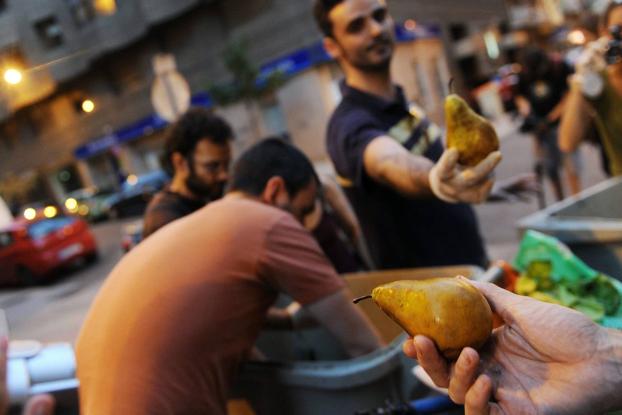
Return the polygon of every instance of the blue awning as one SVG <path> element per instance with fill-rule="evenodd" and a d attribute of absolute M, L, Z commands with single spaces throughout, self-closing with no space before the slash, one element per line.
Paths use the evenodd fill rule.
<path fill-rule="evenodd" d="M 96 138 L 77 148 L 74 152 L 75 157 L 79 159 L 86 159 L 119 145 L 129 142 L 164 128 L 168 123 L 155 114 L 151 114 L 143 119 L 116 131 L 112 134 Z M 258 83 L 264 82 L 269 75 L 276 71 L 282 72 L 285 76 L 290 77 L 318 65 L 328 62 L 332 60 L 323 47 L 322 42 L 318 41 L 309 46 L 273 60 L 261 66 Z M 440 26 L 435 24 L 418 24 L 414 30 L 406 29 L 403 24 L 396 24 L 395 29 L 396 40 L 401 43 L 428 38 L 438 38 L 441 34 Z M 207 92 L 201 92 L 191 97 L 191 105 L 208 108 L 214 105 L 213 101 Z"/>

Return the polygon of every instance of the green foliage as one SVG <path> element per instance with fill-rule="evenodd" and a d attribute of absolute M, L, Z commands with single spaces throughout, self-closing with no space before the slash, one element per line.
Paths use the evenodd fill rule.
<path fill-rule="evenodd" d="M 260 80 L 260 69 L 249 59 L 247 46 L 245 41 L 234 41 L 227 46 L 222 55 L 224 63 L 232 78 L 231 82 L 210 85 L 207 90 L 218 105 L 226 105 L 239 101 L 257 99 L 274 91 L 282 85 L 286 79 L 285 74 L 280 71 L 274 71 L 264 78 Z"/>

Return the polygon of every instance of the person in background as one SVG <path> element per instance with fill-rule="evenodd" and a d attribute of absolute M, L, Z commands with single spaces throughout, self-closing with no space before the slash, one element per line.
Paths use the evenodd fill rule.
<path fill-rule="evenodd" d="M 204 109 L 194 108 L 185 113 L 168 131 L 163 158 L 164 167 L 172 177 L 171 183 L 153 197 L 146 209 L 143 228 L 143 240 L 166 224 L 198 210 L 207 203 L 221 198 L 228 179 L 228 172 L 231 159 L 231 141 L 233 137 L 232 129 L 225 120 Z"/>
<path fill-rule="evenodd" d="M 80 384 L 81 413 L 92 415 L 105 414 L 225 414 L 229 388 L 241 363 L 248 357 L 266 319 L 267 312 L 281 291 L 301 304 L 299 309 L 327 328 L 342 344 L 352 358 L 369 353 L 383 345 L 379 335 L 364 314 L 351 303 L 351 296 L 316 242 L 301 224 L 314 207 L 319 183 L 312 164 L 299 150 L 277 139 L 266 139 L 247 150 L 235 164 L 226 196 L 164 227 L 127 254 L 113 270 L 96 297 L 80 331 L 76 347 L 77 373 Z M 296 322 L 297 316 L 268 314 L 268 319 Z"/>
<path fill-rule="evenodd" d="M 605 153 L 609 172 L 613 176 L 622 176 L 622 1 L 616 0 L 610 2 L 601 19 L 600 29 L 602 38 L 589 44 L 577 61 L 575 69 L 576 75 L 571 78 L 568 103 L 560 125 L 559 145 L 563 152 L 574 152 L 581 143 L 589 138 L 596 129 Z"/>
<path fill-rule="evenodd" d="M 391 81 L 390 65 L 394 50 L 394 26 L 384 0 L 316 0 L 314 11 L 316 21 L 324 36 L 324 48 L 338 62 L 346 77 L 341 86 L 343 98 L 331 117 L 327 133 L 327 148 L 341 184 L 359 219 L 374 262 L 381 269 L 463 264 L 486 266 L 488 261 L 474 211 L 467 203 L 480 203 L 486 199 L 493 185 L 490 175 L 502 157 L 496 151 L 476 167 L 463 169 L 457 163 L 458 155 L 456 150 L 444 150 L 441 130 L 428 120 L 423 110 L 406 102 L 402 89 Z"/>
<path fill-rule="evenodd" d="M 320 181 L 322 185 L 316 201 L 314 211 L 305 218 L 304 226 L 311 232 L 339 274 L 358 272 L 375 268 L 367 249 L 359 222 L 347 199 L 333 177 L 326 175 L 320 175 Z"/>
<path fill-rule="evenodd" d="M 417 360 L 438 387 L 448 388 L 449 395 L 454 402 L 465 405 L 465 414 L 470 415 L 509 414 L 534 414 L 569 415 L 602 414 L 622 408 L 622 331 L 602 327 L 580 312 L 558 305 L 541 302 L 531 298 L 517 295 L 489 283 L 470 281 L 485 296 L 494 312 L 503 320 L 504 325 L 494 331 L 490 340 L 479 352 L 471 348 L 464 348 L 456 362 L 449 362 L 441 356 L 431 339 L 422 336 L 406 341 L 403 348 L 406 355 Z"/>
<path fill-rule="evenodd" d="M 525 51 L 522 61 L 522 70 L 519 76 L 519 81 L 516 99 L 519 111 L 525 119 L 520 131 L 533 133 L 534 139 L 535 172 L 541 184 L 544 176 L 550 180 L 556 200 L 562 200 L 564 196 L 564 190 L 560 173 L 565 163 L 557 141 L 559 122 L 564 109 L 568 89 L 567 80 L 573 69 L 561 59 L 554 58 L 539 47 L 531 47 Z M 572 160 L 568 162 L 570 183 L 577 187 L 575 178 L 578 174 L 580 162 L 578 153 L 573 153 Z M 545 204 L 540 200 L 541 208 Z"/>

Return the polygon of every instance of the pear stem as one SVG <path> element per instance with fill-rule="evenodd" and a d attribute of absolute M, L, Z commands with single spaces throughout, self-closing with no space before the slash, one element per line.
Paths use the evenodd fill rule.
<path fill-rule="evenodd" d="M 449 89 L 449 93 L 452 94 L 454 93 L 454 89 L 453 88 L 455 79 L 452 77 L 449 81 L 448 87 Z"/>
<path fill-rule="evenodd" d="M 372 297 L 371 295 L 367 295 L 354 299 L 353 302 L 354 304 L 358 304 L 359 302 L 364 300 L 371 299 Z"/>

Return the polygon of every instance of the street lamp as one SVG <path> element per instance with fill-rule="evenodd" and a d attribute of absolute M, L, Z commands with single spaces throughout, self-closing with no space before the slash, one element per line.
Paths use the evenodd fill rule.
<path fill-rule="evenodd" d="M 81 105 L 82 110 L 86 113 L 91 113 L 95 108 L 95 104 L 92 100 L 88 99 L 87 99 L 83 101 Z"/>
<path fill-rule="evenodd" d="M 8 69 L 4 72 L 4 80 L 8 83 L 12 85 L 15 85 L 21 82 L 22 78 L 22 75 L 20 71 L 16 69 L 12 68 Z"/>

